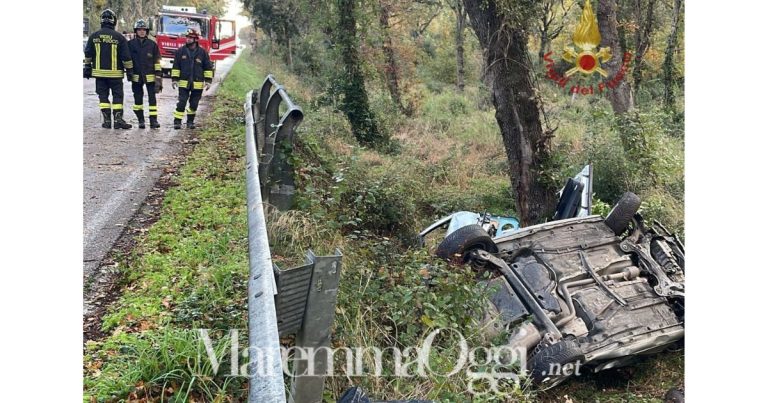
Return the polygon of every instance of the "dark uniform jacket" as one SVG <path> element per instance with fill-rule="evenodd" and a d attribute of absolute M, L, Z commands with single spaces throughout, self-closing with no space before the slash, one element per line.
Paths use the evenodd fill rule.
<path fill-rule="evenodd" d="M 103 27 L 89 36 L 85 49 L 85 63 L 92 63 L 92 76 L 99 78 L 118 78 L 122 79 L 124 68 L 129 70 L 133 68 L 133 62 L 128 48 L 127 41 L 123 35 L 112 29 Z"/>
<path fill-rule="evenodd" d="M 186 44 L 177 50 L 175 56 L 171 73 L 172 81 L 178 81 L 181 88 L 190 88 L 196 90 L 202 90 L 205 82 L 211 83 L 213 76 L 213 66 L 206 51 L 198 45 L 195 50 L 191 50 Z"/>
<path fill-rule="evenodd" d="M 133 75 L 130 81 L 137 82 L 150 83 L 154 82 L 156 77 L 162 77 L 161 58 L 159 48 L 155 42 L 148 38 L 141 39 L 137 36 L 128 41 L 128 47 L 130 51 L 133 62 Z"/>

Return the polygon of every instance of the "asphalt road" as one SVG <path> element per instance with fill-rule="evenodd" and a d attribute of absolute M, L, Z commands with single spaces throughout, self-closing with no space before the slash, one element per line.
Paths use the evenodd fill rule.
<path fill-rule="evenodd" d="M 124 119 L 134 127 L 127 130 L 106 129 L 101 127 L 101 116 L 98 106 L 99 101 L 95 91 L 95 80 L 83 80 L 83 120 L 84 124 L 83 139 L 83 220 L 84 282 L 89 279 L 120 235 L 124 227 L 136 212 L 159 177 L 168 159 L 181 151 L 181 134 L 187 129 L 177 130 L 172 129 L 172 115 L 177 99 L 177 91 L 172 90 L 170 78 L 164 78 L 163 93 L 158 94 L 158 115 L 161 128 L 150 130 L 147 118 L 147 129 L 139 129 L 132 107 L 134 103 L 130 83 L 124 81 Z M 196 123 L 204 124 L 208 109 L 210 96 L 217 91 L 220 80 L 226 75 L 239 54 L 217 63 L 213 86 L 204 93 L 198 108 Z M 145 115 L 149 112 L 145 95 Z"/>

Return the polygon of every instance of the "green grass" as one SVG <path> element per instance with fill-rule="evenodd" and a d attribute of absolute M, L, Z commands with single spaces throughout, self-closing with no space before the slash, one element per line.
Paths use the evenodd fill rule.
<path fill-rule="evenodd" d="M 566 395 L 575 402 L 599 402 L 604 403 L 635 402 L 662 403 L 664 394 L 670 389 L 684 384 L 684 352 L 665 352 L 654 356 L 642 358 L 638 364 L 618 370 L 608 371 L 604 373 L 591 374 L 570 380 L 552 390 L 540 394 L 538 398 L 544 401 L 559 402 L 564 401 Z"/>
<path fill-rule="evenodd" d="M 241 329 L 240 345 L 245 347 L 246 321 L 247 232 L 242 108 L 245 92 L 260 85 L 266 72 L 274 73 L 304 111 L 305 119 L 297 134 L 298 141 L 291 157 L 296 169 L 297 209 L 290 212 L 267 211 L 268 229 L 274 262 L 285 268 L 301 261 L 307 248 L 326 255 L 339 246 L 344 254 L 332 346 L 408 346 L 420 344 L 426 334 L 437 328 L 453 328 L 464 334 L 471 346 L 488 346 L 501 342 L 479 330 L 484 290 L 477 288 L 476 275 L 470 269 L 450 267 L 412 244 L 415 233 L 433 220 L 456 210 L 489 211 L 498 214 L 514 214 L 514 201 L 506 170 L 506 160 L 494 115 L 477 87 L 468 86 L 464 95 L 442 86 L 439 93 L 426 92 L 419 110 L 411 119 L 390 119 L 388 126 L 396 145 L 384 153 L 357 146 L 343 115 L 318 101 L 324 94 L 278 66 L 267 65 L 268 58 L 245 53 L 235 65 L 220 90 L 199 142 L 178 176 L 178 184 L 166 193 L 160 219 L 142 236 L 135 251 L 123 261 L 124 292 L 104 318 L 103 329 L 111 335 L 104 340 L 87 344 L 84 359 L 84 392 L 86 401 L 124 400 L 142 396 L 164 401 L 244 399 L 247 385 L 243 377 L 229 377 L 228 355 L 216 375 L 207 359 L 198 328 L 219 329 L 212 336 L 216 350 L 223 356 L 229 347 L 227 329 Z M 608 383 L 596 376 L 571 381 L 544 394 L 527 387 L 501 384 L 501 395 L 472 399 L 463 373 L 448 377 L 432 375 L 425 378 L 368 377 L 334 377 L 326 380 L 326 401 L 333 401 L 350 385 L 360 385 L 375 399 L 431 399 L 450 402 L 474 400 L 563 401 L 566 394 L 575 401 L 658 401 L 666 388 L 682 383 L 683 353 L 669 353 L 651 357 L 636 367 L 633 376 Z M 588 105 L 556 104 L 561 121 L 555 147 L 577 150 L 563 159 L 564 172 L 584 157 L 596 155 L 590 145 L 619 142 L 612 119 L 584 113 Z M 665 177 L 659 176 L 661 185 L 647 190 L 660 200 L 647 202 L 647 209 L 676 219 L 677 213 L 667 207 L 675 189 L 664 185 Z M 450 369 L 451 340 L 440 341 L 433 361 L 437 370 Z M 388 104 L 374 95 L 372 104 L 386 110 Z"/>

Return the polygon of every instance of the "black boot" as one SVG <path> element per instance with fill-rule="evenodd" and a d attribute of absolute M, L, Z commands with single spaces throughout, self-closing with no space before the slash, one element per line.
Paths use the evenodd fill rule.
<path fill-rule="evenodd" d="M 117 111 L 113 111 L 114 119 L 114 129 L 131 129 L 132 127 L 133 126 L 129 124 L 123 120 L 123 111 L 121 110 L 115 110 Z"/>
<path fill-rule="evenodd" d="M 145 127 L 144 112 L 143 110 L 134 110 L 135 115 L 136 114 L 138 121 L 138 127 L 142 129 L 146 128 Z"/>
<path fill-rule="evenodd" d="M 186 126 L 187 129 L 195 129 L 196 127 L 194 123 L 195 117 L 195 115 L 187 115 L 187 119 Z"/>
<path fill-rule="evenodd" d="M 175 118 L 173 122 L 173 128 L 176 129 L 181 129 L 181 119 Z"/>
<path fill-rule="evenodd" d="M 101 111 L 103 119 L 102 127 L 104 128 L 108 128 L 108 129 L 112 127 L 111 110 L 109 109 L 101 109 Z"/>
<path fill-rule="evenodd" d="M 157 119 L 157 116 L 150 115 L 149 118 L 150 124 L 150 128 L 159 128 L 160 126 L 160 125 Z"/>

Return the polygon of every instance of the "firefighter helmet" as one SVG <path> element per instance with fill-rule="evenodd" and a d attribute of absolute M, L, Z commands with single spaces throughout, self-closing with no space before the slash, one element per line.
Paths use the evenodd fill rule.
<path fill-rule="evenodd" d="M 146 21 L 142 19 L 140 19 L 135 22 L 133 29 L 135 34 L 139 29 L 143 29 L 146 30 L 148 34 L 150 30 L 150 29 Z"/>
<path fill-rule="evenodd" d="M 113 27 L 116 26 L 117 22 L 117 18 L 115 13 L 110 9 L 105 9 L 107 10 L 102 11 L 100 18 L 101 20 L 101 24 L 105 25 L 109 25 Z"/>
<path fill-rule="evenodd" d="M 195 40 L 199 40 L 200 37 L 198 32 L 194 29 L 191 28 L 187 30 L 186 37 L 189 38 L 194 38 Z"/>

